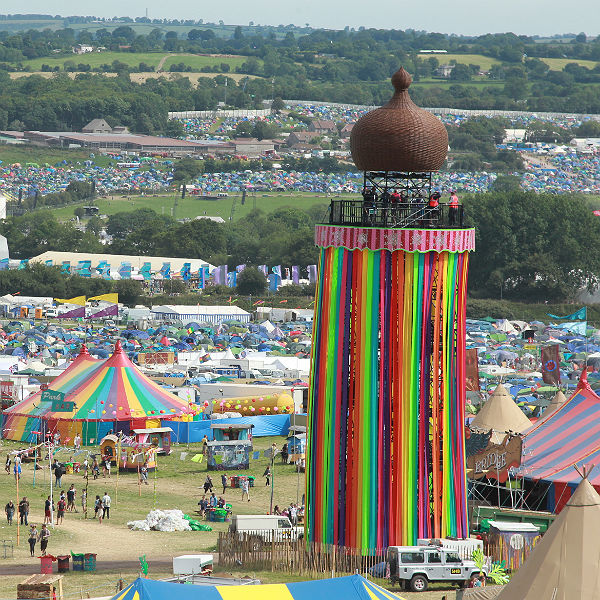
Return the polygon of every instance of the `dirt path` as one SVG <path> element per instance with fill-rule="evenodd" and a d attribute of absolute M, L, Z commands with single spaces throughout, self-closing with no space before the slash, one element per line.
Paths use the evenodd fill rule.
<path fill-rule="evenodd" d="M 135 571 L 140 569 L 140 564 L 139 560 L 98 560 L 96 566 L 96 571 L 121 571 L 126 572 Z M 20 564 L 0 565 L 0 576 L 10 576 L 36 574 L 40 572 L 40 568 L 39 559 L 36 558 L 35 562 L 28 564 Z M 170 571 L 172 568 L 172 557 L 165 557 L 149 560 L 148 561 L 149 568 L 156 572 Z"/>
<path fill-rule="evenodd" d="M 185 56 L 195 56 L 194 54 L 188 53 L 169 53 L 162 57 L 159 62 L 156 68 L 156 72 L 162 72 L 162 69 L 166 60 L 172 57 Z"/>
<path fill-rule="evenodd" d="M 167 59 L 172 56 L 180 56 L 176 54 L 167 54 L 161 58 L 156 68 L 156 72 L 161 72 L 164 64 Z"/>

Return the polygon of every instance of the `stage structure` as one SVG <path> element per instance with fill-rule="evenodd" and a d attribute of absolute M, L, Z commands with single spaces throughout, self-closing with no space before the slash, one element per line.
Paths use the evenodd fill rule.
<path fill-rule="evenodd" d="M 331 201 L 329 223 L 316 226 L 316 243 L 320 248 L 319 273 L 316 293 L 309 408 L 309 435 L 307 465 L 307 539 L 354 548 L 366 553 L 390 545 L 415 544 L 418 538 L 468 537 L 466 497 L 464 416 L 465 397 L 465 331 L 468 253 L 474 250 L 475 230 L 463 227 L 462 206 L 447 204 L 451 190 L 443 190 L 444 204 L 430 203 L 432 173 L 444 165 L 449 141 L 443 123 L 415 105 L 407 92 L 412 77 L 402 68 L 391 78 L 396 91 L 388 104 L 363 116 L 354 126 L 351 137 L 352 158 L 364 175 L 363 199 Z"/>

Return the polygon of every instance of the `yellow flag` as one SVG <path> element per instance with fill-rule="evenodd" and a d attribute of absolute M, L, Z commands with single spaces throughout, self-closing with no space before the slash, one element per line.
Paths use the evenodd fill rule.
<path fill-rule="evenodd" d="M 63 299 L 55 298 L 55 301 L 61 303 L 70 304 L 74 304 L 84 306 L 86 305 L 86 297 L 84 296 L 79 296 L 69 299 Z"/>
<path fill-rule="evenodd" d="M 106 293 L 108 294 L 104 294 L 93 297 L 88 298 L 88 300 L 103 301 L 115 304 L 118 304 L 118 293 Z"/>

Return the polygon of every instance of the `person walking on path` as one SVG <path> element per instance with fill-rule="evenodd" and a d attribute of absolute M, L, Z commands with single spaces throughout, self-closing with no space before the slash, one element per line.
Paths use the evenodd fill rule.
<path fill-rule="evenodd" d="M 46 555 L 46 551 L 50 535 L 50 531 L 48 529 L 46 524 L 43 524 L 39 535 L 40 543 L 40 548 L 42 553 L 42 557 Z"/>
<path fill-rule="evenodd" d="M 104 513 L 104 509 L 102 501 L 99 495 L 96 495 L 95 504 L 95 515 L 99 520 L 100 525 L 102 522 L 103 517 Z"/>
<path fill-rule="evenodd" d="M 48 524 L 51 522 L 52 516 L 52 504 L 50 496 L 48 496 L 47 499 L 44 504 L 45 504 L 44 509 L 44 524 Z"/>
<path fill-rule="evenodd" d="M 106 491 L 102 499 L 102 503 L 104 510 L 104 516 L 107 520 L 110 518 L 110 514 L 111 498 Z"/>
<path fill-rule="evenodd" d="M 77 433 L 74 439 L 74 447 L 77 451 L 78 450 L 81 448 L 81 436 Z"/>
<path fill-rule="evenodd" d="M 266 486 L 270 486 L 270 481 L 272 473 L 271 472 L 270 466 L 267 466 L 267 467 L 263 475 L 266 479 Z"/>
<path fill-rule="evenodd" d="M 111 458 L 107 456 L 104 460 L 104 471 L 103 475 L 106 479 L 106 477 L 111 478 Z"/>
<path fill-rule="evenodd" d="M 222 492 L 224 495 L 227 487 L 227 481 L 228 481 L 226 473 L 223 473 L 221 476 L 221 480 L 223 488 L 223 492 Z"/>
<path fill-rule="evenodd" d="M 7 474 L 10 474 L 12 460 L 10 454 L 7 453 L 7 455 L 5 465 L 5 470 Z"/>
<path fill-rule="evenodd" d="M 61 488 L 62 486 L 62 481 L 63 469 L 62 465 L 55 460 L 53 466 L 55 477 L 55 483 L 56 487 Z"/>
<path fill-rule="evenodd" d="M 37 528 L 35 524 L 33 524 L 30 529 L 29 534 L 28 540 L 30 549 L 30 553 L 31 557 L 35 557 L 35 547 L 38 540 L 39 534 Z"/>
<path fill-rule="evenodd" d="M 15 458 L 13 469 L 15 480 L 20 480 L 20 479 L 22 473 L 21 458 L 18 454 Z"/>
<path fill-rule="evenodd" d="M 5 512 L 7 517 L 7 521 L 9 525 L 12 525 L 12 523 L 15 511 L 15 506 L 11 499 L 5 506 Z"/>
<path fill-rule="evenodd" d="M 204 495 L 205 495 L 209 492 L 213 493 L 213 483 L 211 478 L 210 475 L 207 475 L 204 485 Z"/>
<path fill-rule="evenodd" d="M 242 501 L 244 500 L 244 496 L 247 496 L 246 497 L 249 503 L 250 502 L 249 491 L 249 480 L 246 478 L 241 481 L 242 497 Z"/>
<path fill-rule="evenodd" d="M 148 482 L 148 470 L 147 461 L 146 463 L 145 461 L 140 470 L 140 483 L 144 483 L 145 485 L 149 485 Z"/>
<path fill-rule="evenodd" d="M 19 509 L 20 524 L 28 525 L 29 502 L 26 497 L 22 497 L 24 498 L 19 502 L 18 511 Z"/>
<path fill-rule="evenodd" d="M 66 507 L 66 502 L 62 494 L 57 504 L 57 508 L 56 525 L 62 524 L 63 522 L 64 514 Z"/>
<path fill-rule="evenodd" d="M 74 484 L 72 484 L 67 492 L 67 511 L 72 512 L 78 512 L 76 509 L 75 503 L 75 499 L 76 491 Z"/>

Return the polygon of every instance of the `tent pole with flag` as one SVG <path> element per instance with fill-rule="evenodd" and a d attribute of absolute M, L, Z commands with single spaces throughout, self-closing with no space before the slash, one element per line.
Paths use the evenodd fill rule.
<path fill-rule="evenodd" d="M 90 319 L 107 317 L 110 316 L 118 316 L 119 312 L 118 305 L 118 293 L 108 293 L 88 298 L 88 301 L 94 301 L 108 303 L 109 306 L 102 308 L 96 312 L 87 314 L 86 318 Z"/>
<path fill-rule="evenodd" d="M 84 318 L 85 316 L 86 296 L 79 296 L 67 299 L 54 298 L 57 303 L 76 305 L 77 308 L 74 308 L 66 312 L 59 314 L 57 318 L 62 319 L 69 319 Z"/>
<path fill-rule="evenodd" d="M 59 303 L 68 304 L 74 304 L 78 305 L 83 306 L 85 307 L 86 303 L 86 296 L 79 296 L 68 299 L 65 299 L 55 298 L 55 301 Z"/>
<path fill-rule="evenodd" d="M 549 317 L 553 319 L 566 320 L 583 320 L 583 321 L 587 320 L 587 308 L 588 307 L 584 306 L 573 313 L 565 316 L 558 316 L 550 313 L 546 313 Z"/>
<path fill-rule="evenodd" d="M 560 385 L 561 380 L 560 375 L 560 364 L 559 345 L 552 345 L 541 349 L 542 377 L 545 384 L 557 386 Z"/>

